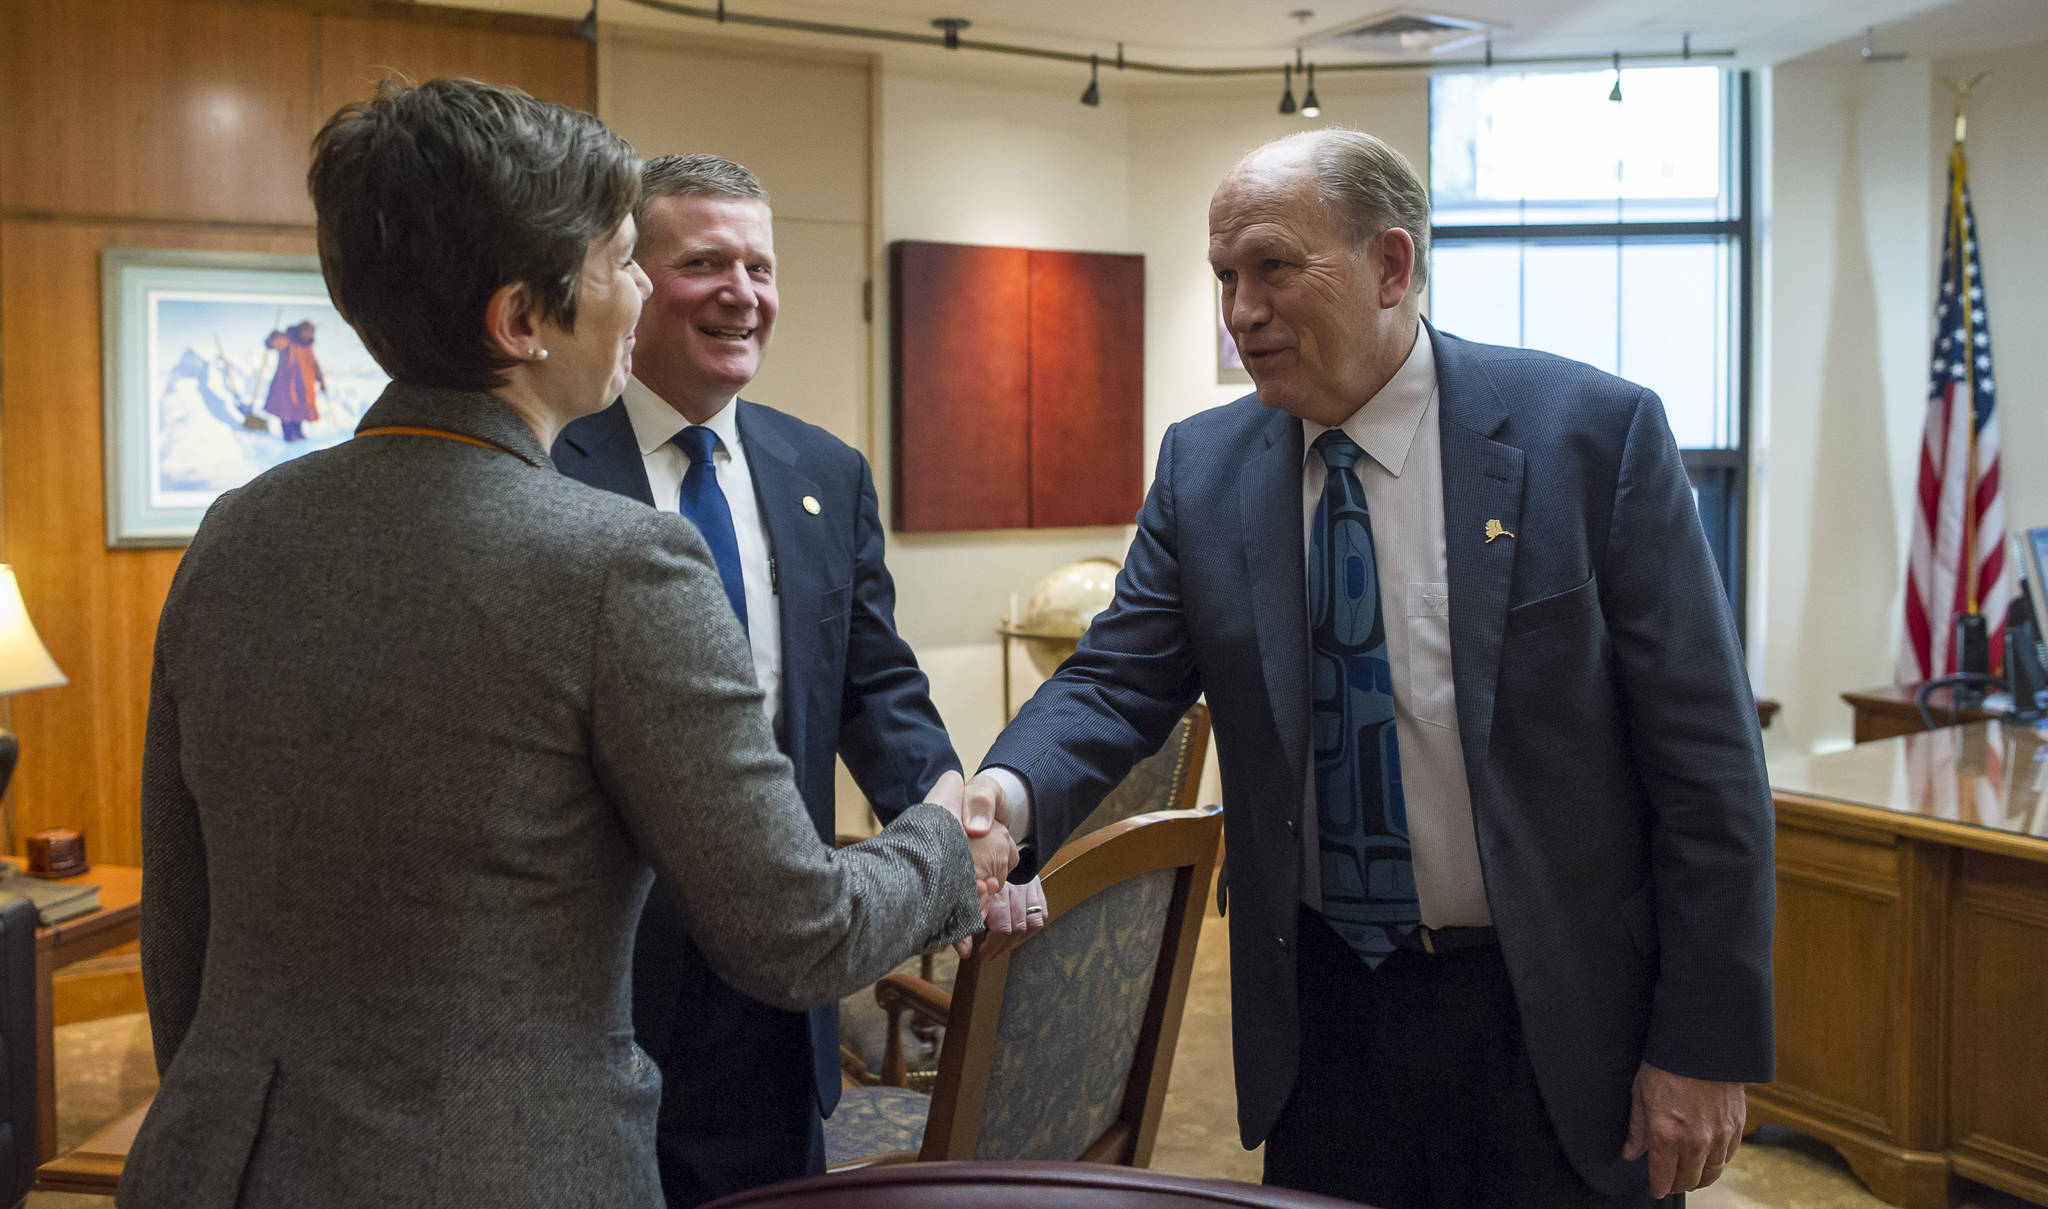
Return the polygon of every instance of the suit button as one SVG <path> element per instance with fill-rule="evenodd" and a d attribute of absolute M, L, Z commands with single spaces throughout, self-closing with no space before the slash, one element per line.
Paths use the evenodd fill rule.
<path fill-rule="evenodd" d="M 1290 818 L 1286 820 L 1286 828 L 1291 836 L 1296 835 L 1298 831 L 1298 824 L 1295 819 Z"/>
<path fill-rule="evenodd" d="M 1289 942 L 1285 936 L 1275 935 L 1276 944 L 1284 952 L 1289 949 Z"/>

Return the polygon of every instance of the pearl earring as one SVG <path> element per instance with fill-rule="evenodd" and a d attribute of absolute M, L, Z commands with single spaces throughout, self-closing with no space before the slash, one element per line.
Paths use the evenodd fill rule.
<path fill-rule="evenodd" d="M 546 360 L 549 354 L 548 350 L 544 348 L 536 349 L 530 349 L 526 351 L 529 358 L 537 360 Z"/>

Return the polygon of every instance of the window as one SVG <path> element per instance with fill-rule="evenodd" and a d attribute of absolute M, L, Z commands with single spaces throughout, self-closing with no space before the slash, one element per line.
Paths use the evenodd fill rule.
<path fill-rule="evenodd" d="M 1747 76 L 1707 66 L 1566 73 L 1439 75 L 1431 82 L 1431 320 L 1442 329 L 1471 339 L 1556 352 L 1648 386 L 1662 397 L 1691 478 L 1706 533 L 1741 624 L 1747 461 L 1748 343 L 1750 240 Z"/>

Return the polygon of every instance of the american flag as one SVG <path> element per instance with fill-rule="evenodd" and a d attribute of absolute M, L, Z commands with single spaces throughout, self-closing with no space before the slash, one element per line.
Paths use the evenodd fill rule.
<path fill-rule="evenodd" d="M 1958 671 L 1954 619 L 1971 610 L 1986 617 L 1993 669 L 2001 662 L 2005 610 L 2012 586 L 2006 548 L 1990 329 L 1963 143 L 1957 141 L 1950 154 L 1950 185 L 1927 414 L 1919 462 L 1918 487 L 1905 595 L 1905 638 L 1896 674 L 1899 683 L 1916 683 Z"/>

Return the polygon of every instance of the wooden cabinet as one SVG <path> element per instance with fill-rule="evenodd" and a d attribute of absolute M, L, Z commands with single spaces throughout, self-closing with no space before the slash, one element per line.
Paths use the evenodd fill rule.
<path fill-rule="evenodd" d="M 1832 1143 L 1878 1197 L 1909 1209 L 1946 1209 L 1957 1174 L 2038 1202 L 2048 1202 L 2048 1033 L 2037 1014 L 2048 1001 L 2048 753 L 2048 737 L 1987 722 L 1860 746 L 1848 752 L 1773 762 L 1772 775 L 1778 820 L 1776 957 L 1778 1079 L 1749 1089 L 1749 1124 L 1779 1123 Z"/>

